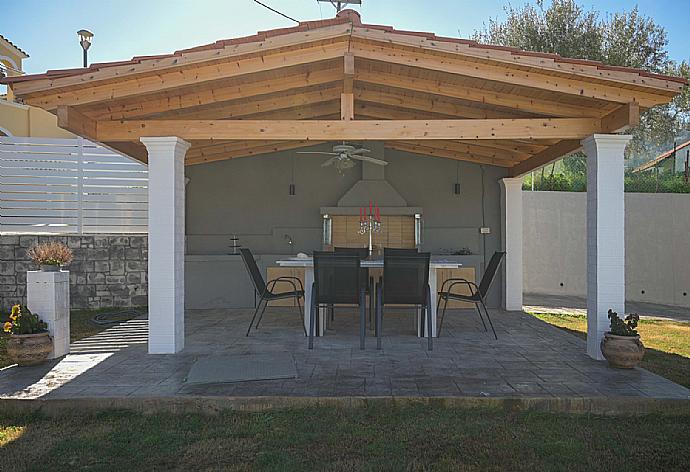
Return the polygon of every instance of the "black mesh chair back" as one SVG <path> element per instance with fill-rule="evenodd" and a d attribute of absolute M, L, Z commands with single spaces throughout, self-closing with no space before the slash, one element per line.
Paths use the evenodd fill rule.
<path fill-rule="evenodd" d="M 393 253 L 384 250 L 383 298 L 383 304 L 400 304 L 427 305 L 427 289 L 429 281 L 429 275 L 430 253 Z"/>
<path fill-rule="evenodd" d="M 478 289 L 482 297 L 485 298 L 490 287 L 496 275 L 502 261 L 506 253 L 504 252 L 495 252 L 490 261 L 484 273 L 479 285 Z"/>
<path fill-rule="evenodd" d="M 356 256 L 360 258 L 360 260 L 364 260 L 369 257 L 369 253 L 368 248 L 355 248 L 339 247 L 335 247 L 334 250 L 336 254 L 352 255 Z M 369 273 L 367 268 L 360 268 L 360 289 L 364 289 L 366 293 L 369 292 Z"/>
<path fill-rule="evenodd" d="M 314 262 L 314 277 L 316 284 L 316 304 L 360 304 L 360 259 L 358 255 L 354 255 L 315 251 L 313 256 Z"/>
<path fill-rule="evenodd" d="M 401 255 L 414 254 L 418 254 L 419 252 L 417 248 L 390 248 L 386 247 L 388 248 L 384 248 L 384 257 L 386 254 L 391 255 Z"/>
<path fill-rule="evenodd" d="M 240 250 L 243 261 L 248 271 L 253 284 L 258 294 L 261 295 L 265 293 L 266 289 L 266 285 L 264 279 L 253 255 L 249 249 L 245 248 L 241 248 Z"/>

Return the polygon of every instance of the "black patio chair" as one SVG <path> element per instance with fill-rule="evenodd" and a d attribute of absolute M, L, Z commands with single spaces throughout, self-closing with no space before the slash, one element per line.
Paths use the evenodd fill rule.
<path fill-rule="evenodd" d="M 373 277 L 370 277 L 368 268 L 364 267 L 360 267 L 360 289 L 365 289 L 365 294 L 369 296 L 369 307 L 370 321 L 371 323 L 371 318 L 374 311 L 374 284 Z M 360 261 L 369 258 L 369 253 L 368 248 L 335 247 L 333 251 L 337 254 L 342 254 L 355 255 L 359 257 Z M 334 314 L 333 307 L 330 307 L 330 312 L 331 320 L 333 320 Z"/>
<path fill-rule="evenodd" d="M 282 299 L 294 298 L 295 305 L 299 311 L 300 318 L 305 335 L 306 331 L 304 324 L 303 312 L 300 299 L 304 297 L 304 289 L 301 281 L 298 277 L 283 276 L 273 279 L 266 283 L 264 279 L 253 255 L 249 249 L 241 247 L 240 252 L 255 289 L 259 297 L 259 301 L 256 307 L 251 321 L 246 334 L 248 337 L 250 332 L 259 311 L 263 304 L 259 317 L 255 327 L 258 328 L 264 313 L 269 302 Z M 273 290 L 277 282 L 284 282 L 288 283 L 293 287 L 293 291 L 274 292 Z"/>
<path fill-rule="evenodd" d="M 426 328 L 428 342 L 428 350 L 433 350 L 431 299 L 429 280 L 430 253 L 423 253 L 406 251 L 406 253 L 384 249 L 384 268 L 383 277 L 380 281 L 377 288 L 376 324 L 375 328 L 377 339 L 377 350 L 381 348 L 383 310 L 386 304 L 405 305 L 414 305 L 417 309 L 421 308 L 422 312 L 420 329 L 423 334 Z"/>
<path fill-rule="evenodd" d="M 454 300 L 468 302 L 474 304 L 484 327 L 486 332 L 488 330 L 479 306 L 483 307 L 486 317 L 489 322 L 495 338 L 497 341 L 497 336 L 485 304 L 485 298 L 506 253 L 504 252 L 495 252 L 488 265 L 478 286 L 474 283 L 461 278 L 454 278 L 448 279 L 443 283 L 440 291 L 438 292 L 439 302 L 436 306 L 440 306 L 440 300 L 444 301 L 442 313 L 439 322 L 439 335 L 440 333 L 445 315 L 448 300 Z M 465 285 L 469 288 L 470 294 L 461 294 L 452 292 L 453 287 L 457 285 Z"/>
<path fill-rule="evenodd" d="M 309 349 L 313 349 L 313 343 L 314 333 L 318 311 L 322 306 L 329 307 L 336 304 L 351 304 L 358 305 L 360 309 L 360 350 L 365 348 L 366 313 L 365 292 L 360 283 L 361 266 L 359 256 L 332 252 L 315 251 L 313 255 L 314 267 L 314 280 L 311 295 L 311 314 L 309 322 L 309 340 L 308 345 Z"/>

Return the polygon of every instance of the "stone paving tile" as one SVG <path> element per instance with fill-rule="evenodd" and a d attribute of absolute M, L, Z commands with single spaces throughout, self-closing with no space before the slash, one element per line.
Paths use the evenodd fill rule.
<path fill-rule="evenodd" d="M 484 330 L 476 317 L 463 310 L 449 311 L 442 337 L 434 340 L 434 351 L 427 351 L 426 340 L 416 338 L 414 325 L 405 313 L 387 312 L 382 350 L 377 350 L 375 338 L 368 336 L 366 350 L 359 350 L 357 319 L 340 308 L 331 330 L 309 351 L 296 315 L 286 309 L 269 309 L 260 329 L 245 338 L 244 329 L 251 315 L 251 310 L 199 310 L 188 313 L 186 346 L 182 354 L 149 356 L 140 338 L 146 330 L 145 320 L 135 320 L 130 327 L 127 323 L 73 345 L 75 353 L 42 366 L 23 368 L 12 367 L 0 370 L 0 398 L 66 398 L 96 396 L 135 396 L 212 395 L 260 396 L 267 395 L 326 396 L 368 395 L 375 396 L 428 396 L 589 397 L 594 396 L 627 397 L 690 398 L 689 390 L 642 369 L 617 370 L 586 357 L 584 341 L 525 314 L 494 312 L 491 316 L 500 327 L 498 340 Z M 200 357 L 219 353 L 234 355 L 271 352 L 278 356 L 293 356 L 298 378 L 222 384 L 188 385 L 185 380 L 191 366 Z"/>

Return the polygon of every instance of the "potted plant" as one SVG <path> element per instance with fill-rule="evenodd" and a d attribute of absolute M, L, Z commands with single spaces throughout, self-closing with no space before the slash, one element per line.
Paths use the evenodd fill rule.
<path fill-rule="evenodd" d="M 6 345 L 7 353 L 11 360 L 21 366 L 35 365 L 45 361 L 51 353 L 53 349 L 53 342 L 47 330 L 47 324 L 36 315 L 30 312 L 28 308 L 15 305 L 13 307 L 8 321 L 4 323 L 3 328 L 6 333 L 10 333 L 10 337 Z"/>
<path fill-rule="evenodd" d="M 624 320 L 620 318 L 617 313 L 609 309 L 607 314 L 610 321 L 610 331 L 606 332 L 601 342 L 601 351 L 611 367 L 622 368 L 633 368 L 640 363 L 644 355 L 645 349 L 636 330 L 639 320 L 639 315 L 633 314 L 626 316 Z"/>
<path fill-rule="evenodd" d="M 73 256 L 72 251 L 66 245 L 59 242 L 49 242 L 38 244 L 30 248 L 27 253 L 34 263 L 43 271 L 48 271 L 52 272 L 61 270 L 61 266 L 71 263 Z"/>

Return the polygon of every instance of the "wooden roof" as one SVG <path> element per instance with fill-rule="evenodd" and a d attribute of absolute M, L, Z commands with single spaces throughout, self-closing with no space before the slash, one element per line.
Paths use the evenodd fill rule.
<path fill-rule="evenodd" d="M 402 31 L 386 26 L 362 24 L 358 13 L 346 9 L 332 19 L 301 23 L 295 27 L 265 31 L 253 36 L 226 40 L 161 56 L 137 57 L 127 61 L 4 79 L 23 102 L 58 114 L 60 126 L 145 161 L 147 155 L 139 141 L 140 136 L 177 135 L 193 143 L 186 162 L 194 164 L 259 154 L 337 140 L 383 140 L 387 147 L 434 156 L 508 167 L 513 175 L 519 175 L 579 148 L 581 139 L 595 132 L 615 132 L 637 123 L 640 111 L 669 101 L 686 85 L 683 79 L 593 62 L 482 44 L 467 40 L 438 37 L 430 33 Z"/>

